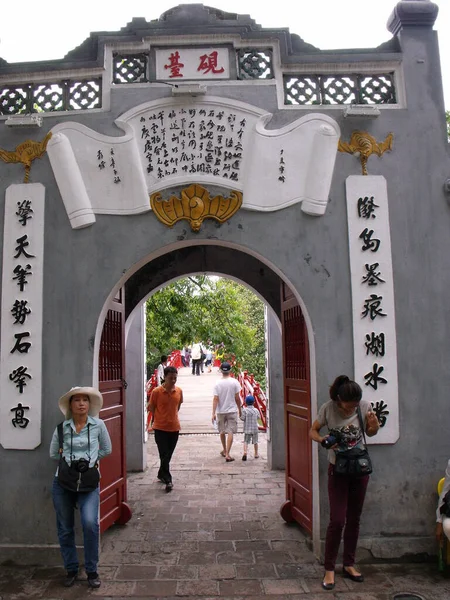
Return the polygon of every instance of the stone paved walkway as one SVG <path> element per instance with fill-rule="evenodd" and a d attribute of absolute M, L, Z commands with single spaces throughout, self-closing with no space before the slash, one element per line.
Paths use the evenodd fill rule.
<path fill-rule="evenodd" d="M 183 389 L 184 402 L 179 414 L 182 433 L 213 433 L 211 419 L 214 385 L 223 377 L 216 367 L 210 372 L 204 367 L 204 373 L 199 376 L 193 376 L 191 373 L 191 368 L 180 368 L 178 374 L 178 380 L 177 385 Z"/>
<path fill-rule="evenodd" d="M 102 536 L 101 574 L 102 586 L 98 591 L 90 591 L 84 578 L 68 590 L 61 587 L 62 568 L 44 566 L 28 567 L 0 566 L 0 600 L 13 600 L 33 598 L 49 600 L 76 600 L 90 597 L 119 600 L 126 598 L 209 600 L 217 598 L 236 600 L 392 600 L 395 593 L 415 591 L 427 600 L 450 600 L 450 582 L 438 573 L 435 565 L 362 565 L 366 580 L 363 584 L 357 584 L 338 576 L 335 591 L 323 592 L 320 585 L 323 569 L 309 550 L 307 541 L 297 525 L 286 525 L 278 515 L 279 506 L 284 499 L 284 473 L 268 471 L 265 459 L 265 443 L 261 444 L 261 459 L 242 462 L 242 434 L 238 434 L 234 449 L 235 462 L 227 464 L 219 454 L 220 448 L 217 435 L 182 435 L 173 460 L 174 491 L 168 495 L 156 478 L 156 451 L 153 439 L 149 441 L 149 469 L 144 473 L 129 476 L 129 498 L 134 518 L 125 526 L 112 528 Z"/>

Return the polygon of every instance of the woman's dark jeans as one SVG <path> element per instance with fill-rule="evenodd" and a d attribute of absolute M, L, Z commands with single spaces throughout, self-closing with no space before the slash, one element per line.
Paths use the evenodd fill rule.
<path fill-rule="evenodd" d="M 349 567 L 355 565 L 355 555 L 359 535 L 360 521 L 367 487 L 369 480 L 369 475 L 361 477 L 350 477 L 334 473 L 334 465 L 330 464 L 328 470 L 328 488 L 330 511 L 330 520 L 327 531 L 325 549 L 325 570 L 334 572 L 343 530 L 344 532 L 343 565 Z"/>

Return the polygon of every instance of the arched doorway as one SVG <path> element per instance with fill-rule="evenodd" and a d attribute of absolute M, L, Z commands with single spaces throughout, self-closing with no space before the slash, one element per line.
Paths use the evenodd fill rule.
<path fill-rule="evenodd" d="M 312 351 L 307 317 L 297 295 L 274 266 L 251 254 L 246 249 L 203 242 L 199 244 L 181 244 L 176 248 L 143 261 L 125 273 L 117 288 L 122 290 L 125 306 L 122 314 L 129 319 L 147 297 L 167 283 L 184 275 L 195 273 L 208 273 L 231 277 L 246 284 L 264 300 L 283 327 L 282 377 L 284 381 L 284 390 L 280 392 L 282 410 L 278 418 L 284 422 L 282 434 L 273 443 L 277 445 L 285 443 L 286 493 L 287 501 L 282 512 L 284 519 L 297 521 L 309 533 L 313 531 L 312 503 L 312 452 L 308 432 L 311 421 L 311 372 L 309 358 Z M 113 405 L 108 404 L 108 413 L 111 418 L 111 426 L 120 454 L 111 460 L 111 471 L 104 479 L 102 510 L 102 521 L 105 529 L 116 514 L 120 523 L 129 517 L 126 501 L 126 479 L 124 467 L 118 470 L 117 465 L 124 465 L 126 440 L 124 376 L 117 371 L 114 381 L 102 382 Z M 107 322 L 113 308 L 108 304 L 115 299 L 110 297 L 99 320 L 96 343 L 101 348 L 100 340 L 105 340 L 107 335 L 103 329 L 105 318 Z M 120 353 L 116 347 L 114 356 L 123 358 L 123 347 Z M 273 419 L 277 418 L 271 405 L 270 413 Z M 105 369 L 99 358 L 96 367 Z M 102 354 L 102 360 L 108 360 L 109 353 Z M 123 336 L 115 336 L 115 345 L 119 339 L 123 340 Z"/>

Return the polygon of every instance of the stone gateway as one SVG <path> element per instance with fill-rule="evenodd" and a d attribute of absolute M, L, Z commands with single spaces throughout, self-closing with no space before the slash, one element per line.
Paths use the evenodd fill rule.
<path fill-rule="evenodd" d="M 102 462 L 100 529 L 131 519 L 127 499 L 127 470 L 143 470 L 145 463 L 143 301 L 158 288 L 183 275 L 201 272 L 228 276 L 242 281 L 263 298 L 267 306 L 270 408 L 268 457 L 270 469 L 286 469 L 286 500 L 280 511 L 285 520 L 295 520 L 311 537 L 315 554 L 320 557 L 327 519 L 326 458 L 307 435 L 335 377 L 346 372 L 359 383 L 382 425 L 369 450 L 374 463 L 359 545 L 375 560 L 435 552 L 433 536 L 435 489 L 450 456 L 448 418 L 450 305 L 447 301 L 450 270 L 449 158 L 435 21 L 439 10 L 431 0 L 402 1 L 395 4 L 387 25 L 391 37 L 378 48 L 321 51 L 287 29 L 264 29 L 248 16 L 233 14 L 198 4 L 176 6 L 154 20 L 136 19 L 117 32 L 95 33 L 63 59 L 39 63 L 10 64 L 0 58 L 0 187 L 2 230 L 2 309 L 0 351 L 0 561 L 34 562 L 55 552 L 55 533 L 50 493 L 53 466 L 47 458 L 51 435 L 59 420 L 56 399 L 72 385 L 98 386 L 104 397 L 102 413 L 113 443 L 113 453 Z"/>

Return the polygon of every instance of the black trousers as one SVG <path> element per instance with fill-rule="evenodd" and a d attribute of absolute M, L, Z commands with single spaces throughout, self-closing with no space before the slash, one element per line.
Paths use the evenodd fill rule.
<path fill-rule="evenodd" d="M 170 461 L 177 444 L 179 435 L 179 431 L 173 432 L 169 432 L 155 429 L 154 431 L 155 439 L 158 449 L 160 460 L 160 465 L 157 477 L 167 483 L 172 483 L 172 477 L 170 471 Z"/>
<path fill-rule="evenodd" d="M 200 369 L 201 359 L 193 359 L 192 362 L 192 374 L 199 375 L 200 375 Z"/>

